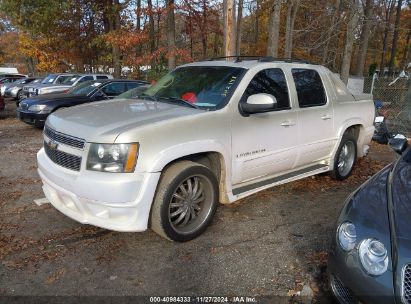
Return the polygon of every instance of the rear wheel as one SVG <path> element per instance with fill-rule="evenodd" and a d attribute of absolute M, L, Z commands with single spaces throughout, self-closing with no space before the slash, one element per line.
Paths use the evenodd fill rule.
<path fill-rule="evenodd" d="M 170 240 L 182 242 L 191 240 L 200 235 L 207 227 L 210 223 L 216 210 L 218 202 L 218 183 L 214 174 L 206 167 L 200 164 L 189 161 L 182 161 L 174 164 L 167 168 L 162 175 L 157 189 L 151 213 L 150 223 L 153 230 L 160 235 Z"/>
<path fill-rule="evenodd" d="M 334 158 L 334 168 L 330 173 L 333 178 L 339 180 L 343 180 L 349 177 L 355 164 L 357 156 L 357 147 L 355 138 L 349 133 L 344 134 L 338 149 Z"/>

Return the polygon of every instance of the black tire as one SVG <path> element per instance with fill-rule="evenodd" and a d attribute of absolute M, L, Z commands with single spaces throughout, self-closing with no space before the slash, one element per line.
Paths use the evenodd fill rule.
<path fill-rule="evenodd" d="M 333 169 L 330 173 L 331 177 L 337 180 L 343 180 L 347 178 L 351 175 L 352 171 L 357 159 L 357 144 L 356 140 L 353 135 L 349 133 L 345 133 L 343 136 L 334 158 L 334 165 Z M 344 155 L 346 152 L 347 150 L 350 155 L 345 158 Z"/>
<path fill-rule="evenodd" d="M 18 102 L 19 103 L 23 98 L 23 93 L 21 89 L 17 94 L 16 99 Z"/>
<path fill-rule="evenodd" d="M 210 169 L 200 164 L 190 161 L 180 161 L 170 165 L 162 174 L 156 192 L 150 218 L 150 226 L 156 233 L 163 237 L 173 241 L 183 242 L 191 240 L 203 233 L 211 222 L 216 210 L 218 203 L 218 183 L 217 179 Z M 179 211 L 183 209 L 187 211 Z"/>

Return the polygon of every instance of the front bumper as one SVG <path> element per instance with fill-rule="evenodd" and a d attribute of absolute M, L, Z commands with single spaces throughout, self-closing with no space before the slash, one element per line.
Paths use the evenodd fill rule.
<path fill-rule="evenodd" d="M 138 173 L 128 174 L 85 171 L 75 172 L 57 165 L 49 159 L 43 148 L 37 153 L 38 171 L 43 183 L 43 190 L 47 198 L 55 208 L 67 216 L 83 224 L 89 224 L 110 230 L 126 232 L 143 231 L 147 229 L 150 211 L 160 173 Z"/>
<path fill-rule="evenodd" d="M 28 124 L 33 125 L 40 127 L 43 127 L 47 118 L 50 114 L 51 113 L 39 113 L 21 110 L 22 109 L 17 109 L 17 118 L 18 118 L 22 121 Z"/>
<path fill-rule="evenodd" d="M 394 295 L 393 282 L 393 275 L 390 270 L 386 271 L 383 275 L 375 277 L 371 277 L 364 272 L 360 263 L 356 248 L 348 253 L 344 252 L 334 241 L 331 249 L 329 253 L 328 268 L 331 288 L 333 293 L 340 303 L 368 303 L 383 304 L 396 303 Z"/>

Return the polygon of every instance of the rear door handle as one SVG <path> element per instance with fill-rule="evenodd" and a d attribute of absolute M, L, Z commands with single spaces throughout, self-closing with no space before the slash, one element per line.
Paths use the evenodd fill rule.
<path fill-rule="evenodd" d="M 281 124 L 281 126 L 286 127 L 293 126 L 297 123 L 287 120 L 285 122 L 284 120 Z"/>
<path fill-rule="evenodd" d="M 332 115 L 326 114 L 328 115 L 324 115 L 320 118 L 323 120 L 328 120 L 332 118 Z"/>

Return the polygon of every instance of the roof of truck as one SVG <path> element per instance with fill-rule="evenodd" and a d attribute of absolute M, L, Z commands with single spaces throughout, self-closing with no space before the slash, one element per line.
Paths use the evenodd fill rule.
<path fill-rule="evenodd" d="M 318 66 L 307 61 L 293 58 L 279 58 L 259 56 L 229 56 L 225 57 L 219 57 L 210 59 L 203 61 L 190 63 L 183 66 L 222 66 L 239 67 L 249 69 L 257 65 L 261 65 L 269 63 L 290 64 L 299 64 L 297 65 L 305 64 L 311 66 Z"/>

